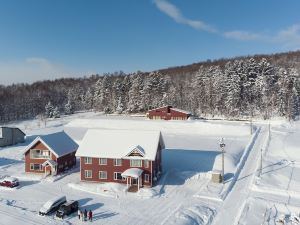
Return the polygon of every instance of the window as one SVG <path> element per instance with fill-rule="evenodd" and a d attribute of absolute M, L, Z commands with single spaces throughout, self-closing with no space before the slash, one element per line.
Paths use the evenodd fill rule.
<path fill-rule="evenodd" d="M 46 150 L 32 149 L 30 151 L 30 158 L 35 159 L 50 159 L 50 151 Z"/>
<path fill-rule="evenodd" d="M 30 170 L 41 171 L 42 169 L 42 165 L 40 164 L 30 164 Z"/>
<path fill-rule="evenodd" d="M 99 171 L 99 179 L 107 179 L 107 171 Z"/>
<path fill-rule="evenodd" d="M 85 164 L 92 164 L 92 158 L 88 157 L 85 157 L 84 160 Z"/>
<path fill-rule="evenodd" d="M 0 128 L 0 138 L 3 138 L 3 134 L 2 129 L 4 128 Z"/>
<path fill-rule="evenodd" d="M 149 161 L 147 160 L 144 161 L 144 166 L 145 168 L 149 168 Z"/>
<path fill-rule="evenodd" d="M 100 158 L 99 161 L 99 165 L 107 165 L 107 159 L 105 158 Z"/>
<path fill-rule="evenodd" d="M 150 177 L 149 174 L 144 174 L 144 181 L 148 183 L 150 181 Z"/>
<path fill-rule="evenodd" d="M 114 159 L 114 166 L 122 166 L 122 159 Z"/>
<path fill-rule="evenodd" d="M 92 178 L 92 170 L 85 170 L 85 178 Z"/>
<path fill-rule="evenodd" d="M 123 180 L 126 179 L 122 177 L 120 172 L 114 172 L 114 180 Z"/>
<path fill-rule="evenodd" d="M 142 167 L 142 160 L 130 160 L 130 167 Z"/>

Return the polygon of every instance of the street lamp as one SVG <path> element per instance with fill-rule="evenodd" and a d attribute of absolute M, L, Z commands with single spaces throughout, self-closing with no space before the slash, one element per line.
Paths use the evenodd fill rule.
<path fill-rule="evenodd" d="M 225 146 L 224 139 L 223 137 L 220 142 L 220 146 L 222 153 L 222 182 L 224 185 L 224 157 L 225 149 L 224 149 L 226 145 Z"/>

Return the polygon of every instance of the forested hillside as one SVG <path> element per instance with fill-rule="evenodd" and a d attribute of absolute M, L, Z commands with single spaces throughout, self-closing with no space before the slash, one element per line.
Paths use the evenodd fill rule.
<path fill-rule="evenodd" d="M 148 73 L 139 72 L 131 74 L 118 73 L 99 75 L 77 79 L 60 79 L 52 81 L 42 81 L 31 84 L 17 84 L 9 86 L 0 86 L 0 119 L 2 123 L 14 120 L 27 119 L 40 115 L 57 116 L 61 113 L 68 114 L 78 110 L 88 110 L 103 111 L 107 113 L 131 113 L 144 112 L 151 108 L 167 104 L 191 111 L 200 116 L 224 116 L 229 119 L 242 118 L 253 116 L 267 119 L 274 116 L 280 116 L 290 119 L 295 119 L 300 110 L 300 78 L 299 74 L 300 64 L 300 51 L 270 55 L 259 55 L 251 57 L 241 57 L 233 59 L 224 59 L 197 63 L 190 65 L 165 69 Z M 49 111 L 56 108 L 55 115 Z"/>

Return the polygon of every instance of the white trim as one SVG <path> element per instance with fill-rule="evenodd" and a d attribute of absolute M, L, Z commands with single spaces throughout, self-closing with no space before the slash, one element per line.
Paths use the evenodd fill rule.
<path fill-rule="evenodd" d="M 132 157 L 129 155 L 136 151 L 140 154 L 141 157 L 144 157 L 145 155 L 145 150 L 139 145 L 135 146 L 126 156 L 127 157 Z"/>
<path fill-rule="evenodd" d="M 122 172 L 114 172 L 114 180 L 119 181 L 123 181 L 127 178 L 123 177 L 122 176 Z M 116 179 L 116 174 L 120 174 L 121 178 L 122 179 Z"/>
<path fill-rule="evenodd" d="M 47 147 L 49 151 L 50 151 L 58 158 L 64 156 L 64 155 L 60 156 L 58 156 L 58 155 L 50 146 L 46 144 L 46 141 L 45 143 L 39 135 L 36 139 L 33 139 L 35 140 L 31 142 L 25 149 L 23 154 L 26 154 L 28 151 L 29 150 L 39 141 Z M 72 152 L 70 152 L 66 154 L 64 154 L 66 155 L 70 153 Z"/>
<path fill-rule="evenodd" d="M 150 175 L 148 174 L 144 174 L 144 182 L 146 183 L 150 183 Z M 148 179 L 145 178 L 148 177 Z"/>
<path fill-rule="evenodd" d="M 138 159 L 131 159 L 130 162 L 130 167 L 140 167 L 138 168 L 143 167 L 143 163 L 141 162 L 144 160 Z M 140 165 L 139 166 L 133 165 L 132 164 L 133 161 L 137 161 L 135 162 L 139 161 L 140 163 Z"/>
<path fill-rule="evenodd" d="M 51 151 L 47 149 L 48 150 L 40 149 L 30 149 L 29 155 L 30 153 L 30 159 L 52 159 L 51 155 Z M 33 155 L 31 151 L 34 151 L 47 152 L 45 151 L 49 152 L 48 158 L 42 158 L 44 157 L 38 158 L 32 158 L 32 154 L 33 156 L 34 154 Z M 41 155 L 43 154 L 38 154 Z"/>
<path fill-rule="evenodd" d="M 92 159 L 94 158 L 90 157 L 84 157 L 84 164 L 89 165 L 91 165 L 93 160 Z M 91 162 L 86 162 L 86 159 L 90 159 Z"/>
<path fill-rule="evenodd" d="M 117 158 L 113 160 L 114 166 L 122 166 L 123 162 L 123 160 L 122 159 L 117 159 Z M 116 162 L 119 160 L 120 160 L 121 163 L 120 164 L 116 164 Z"/>
<path fill-rule="evenodd" d="M 90 179 L 91 178 L 92 178 L 92 170 L 84 170 L 84 178 Z M 91 175 L 89 178 L 88 176 L 87 178 L 86 173 L 90 171 Z"/>
<path fill-rule="evenodd" d="M 98 174 L 98 178 L 101 180 L 107 180 L 108 178 L 107 179 L 108 175 L 107 171 L 99 171 Z M 105 174 L 105 178 L 101 178 L 100 174 L 103 173 Z"/>
<path fill-rule="evenodd" d="M 39 141 L 43 144 L 45 144 L 43 145 L 57 157 L 55 158 L 59 158 L 73 153 L 77 151 L 76 149 L 73 150 L 69 152 L 65 153 L 61 155 L 59 155 L 44 141 L 43 140 L 39 135 L 37 138 L 36 138 L 24 149 L 23 154 L 26 154 L 28 151 L 29 150 Z"/>
<path fill-rule="evenodd" d="M 99 158 L 99 165 L 107 165 L 107 159 L 108 158 Z M 101 160 L 105 160 L 106 162 L 105 164 L 101 163 Z"/>
<path fill-rule="evenodd" d="M 30 171 L 43 171 L 43 167 L 42 164 L 38 163 L 30 163 Z M 37 170 L 33 169 L 32 169 L 31 165 L 40 165 L 40 169 Z"/>

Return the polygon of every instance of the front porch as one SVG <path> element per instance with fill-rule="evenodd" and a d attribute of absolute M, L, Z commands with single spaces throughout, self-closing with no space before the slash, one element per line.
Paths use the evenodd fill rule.
<path fill-rule="evenodd" d="M 140 188 L 141 186 L 142 188 L 142 176 L 143 170 L 138 168 L 132 168 L 125 170 L 121 175 L 122 177 L 126 179 L 127 188 L 127 192 L 138 192 Z"/>
<path fill-rule="evenodd" d="M 57 162 L 53 160 L 49 160 L 45 161 L 42 165 L 42 167 L 43 167 L 45 171 L 45 175 L 44 175 L 45 177 L 49 175 L 52 175 L 53 176 L 57 174 Z"/>

